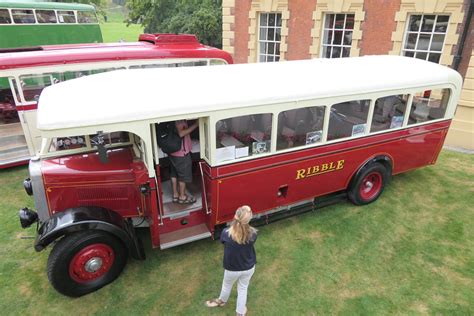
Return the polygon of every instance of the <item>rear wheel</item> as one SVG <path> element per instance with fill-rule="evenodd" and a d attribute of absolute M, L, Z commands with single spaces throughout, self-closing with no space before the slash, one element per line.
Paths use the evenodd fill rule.
<path fill-rule="evenodd" d="M 374 201 L 380 196 L 384 189 L 386 183 L 388 179 L 388 174 L 387 170 L 385 166 L 379 163 L 373 163 L 363 168 L 357 177 L 353 182 L 348 192 L 348 196 L 352 203 L 359 205 L 364 205 L 370 203 Z"/>
<path fill-rule="evenodd" d="M 127 251 L 122 242 L 113 236 L 105 232 L 99 231 L 82 231 L 63 237 L 54 247 L 50 254 L 47 267 L 48 277 L 51 283 L 56 290 L 61 293 L 68 296 L 75 297 L 81 296 L 94 291 L 113 281 L 119 276 L 127 261 Z"/>

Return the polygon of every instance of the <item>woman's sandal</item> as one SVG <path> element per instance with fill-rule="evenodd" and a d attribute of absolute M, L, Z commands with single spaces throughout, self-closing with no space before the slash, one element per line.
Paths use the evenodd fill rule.
<path fill-rule="evenodd" d="M 172 200 L 173 203 L 178 203 L 179 201 L 179 197 L 173 197 Z"/>
<path fill-rule="evenodd" d="M 193 196 L 187 196 L 186 194 L 186 198 L 184 200 L 180 199 L 178 199 L 178 203 L 181 204 L 191 204 L 196 202 L 196 198 Z"/>
<path fill-rule="evenodd" d="M 222 307 L 227 303 L 225 302 L 224 302 L 218 298 L 214 299 L 206 301 L 206 306 L 209 307 Z"/>

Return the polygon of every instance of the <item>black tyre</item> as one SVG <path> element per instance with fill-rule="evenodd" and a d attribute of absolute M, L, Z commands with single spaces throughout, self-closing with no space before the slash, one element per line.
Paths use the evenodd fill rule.
<path fill-rule="evenodd" d="M 121 273 L 127 261 L 127 250 L 121 241 L 106 232 L 89 230 L 74 233 L 63 238 L 55 245 L 49 256 L 47 266 L 47 273 L 50 282 L 57 291 L 67 296 L 76 297 L 81 296 L 94 291 L 114 281 Z"/>
<path fill-rule="evenodd" d="M 348 196 L 351 202 L 356 205 L 364 205 L 370 203 L 374 201 L 381 195 L 388 180 L 389 175 L 386 167 L 379 163 L 373 163 L 369 165 L 364 167 L 354 180 L 351 185 L 348 191 Z"/>

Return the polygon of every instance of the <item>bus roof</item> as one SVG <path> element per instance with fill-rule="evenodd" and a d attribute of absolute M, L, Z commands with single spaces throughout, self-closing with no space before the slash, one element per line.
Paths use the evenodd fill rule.
<path fill-rule="evenodd" d="M 186 117 L 196 114 L 252 106 L 339 96 L 347 96 L 399 89 L 407 89 L 447 84 L 451 84 L 457 96 L 462 83 L 462 78 L 457 72 L 447 67 L 413 58 L 397 56 L 366 56 L 364 57 L 333 59 L 319 59 L 273 63 L 244 64 L 206 67 L 192 67 L 157 69 L 122 70 L 89 76 L 57 84 L 44 89 L 39 101 L 38 128 L 44 131 L 131 122 L 152 119 L 163 119 L 180 115 Z"/>
<path fill-rule="evenodd" d="M 2 0 L 0 2 L 0 8 L 5 8 L 38 9 L 47 9 L 70 10 L 93 11 L 95 11 L 94 6 L 85 4 L 71 3 L 46 2 L 38 1 L 27 0 L 23 1 L 19 0 L 14 1 Z"/>
<path fill-rule="evenodd" d="M 141 59 L 178 58 L 221 58 L 232 64 L 231 56 L 224 51 L 200 44 L 194 35 L 180 34 L 181 35 L 167 34 L 143 34 L 140 36 L 141 42 L 121 43 L 100 43 L 59 45 L 41 46 L 34 48 L 26 48 L 22 51 L 17 49 L 11 53 L 7 48 L 4 53 L 0 53 L 0 70 L 56 65 L 60 64 L 62 65 L 95 62 Z"/>

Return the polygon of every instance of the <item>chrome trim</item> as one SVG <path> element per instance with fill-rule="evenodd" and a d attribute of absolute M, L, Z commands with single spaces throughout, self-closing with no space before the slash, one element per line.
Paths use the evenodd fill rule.
<path fill-rule="evenodd" d="M 35 205 L 39 218 L 40 222 L 46 221 L 49 217 L 49 213 L 44 186 L 42 175 L 41 166 L 41 160 L 37 159 L 31 159 L 29 165 L 29 172 L 32 185 L 33 189 L 33 194 Z"/>

